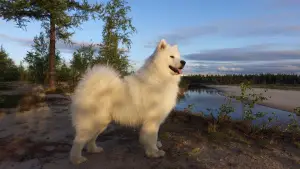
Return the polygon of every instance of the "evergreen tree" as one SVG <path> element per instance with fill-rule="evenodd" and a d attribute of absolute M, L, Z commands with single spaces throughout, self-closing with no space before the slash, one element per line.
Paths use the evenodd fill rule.
<path fill-rule="evenodd" d="M 41 21 L 44 28 L 46 28 L 48 34 L 50 38 L 49 53 L 49 86 L 51 88 L 55 88 L 55 44 L 57 38 L 62 40 L 67 43 L 71 43 L 70 38 L 75 32 L 70 32 L 70 28 L 78 27 L 84 21 L 88 20 L 90 15 L 94 20 L 97 16 L 97 14 L 101 14 L 102 10 L 102 5 L 98 4 L 90 5 L 87 0 L 83 0 L 80 2 L 73 0 L 0 0 L 0 17 L 7 21 L 15 21 L 20 28 L 25 28 L 27 22 L 34 20 Z"/>

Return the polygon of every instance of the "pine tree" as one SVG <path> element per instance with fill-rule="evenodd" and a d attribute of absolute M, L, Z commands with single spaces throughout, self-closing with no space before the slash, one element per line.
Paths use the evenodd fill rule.
<path fill-rule="evenodd" d="M 81 3 L 74 0 L 0 0 L 0 17 L 7 21 L 15 21 L 20 28 L 26 28 L 26 23 L 32 20 L 42 21 L 42 26 L 46 29 L 48 34 L 50 38 L 49 53 L 49 86 L 51 88 L 55 88 L 55 47 L 56 39 L 60 39 L 67 43 L 71 43 L 70 38 L 75 32 L 70 32 L 70 28 L 79 27 L 82 22 L 88 20 L 91 15 L 94 20 L 99 13 L 99 16 L 102 12 L 102 5 L 98 4 L 90 5 L 86 0 L 82 0 Z"/>

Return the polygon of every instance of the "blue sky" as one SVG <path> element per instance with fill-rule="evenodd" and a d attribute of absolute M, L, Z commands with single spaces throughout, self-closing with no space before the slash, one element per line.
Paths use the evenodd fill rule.
<path fill-rule="evenodd" d="M 217 74 L 234 73 L 300 73 L 300 0 L 228 0 L 224 1 L 216 0 L 190 0 L 186 1 L 180 0 L 128 0 L 132 10 L 130 15 L 133 19 L 133 23 L 138 32 L 132 36 L 132 47 L 130 51 L 130 58 L 135 64 L 137 68 L 141 66 L 145 58 L 149 56 L 153 51 L 156 44 L 161 38 L 165 38 L 170 44 L 178 44 L 182 56 L 187 62 L 185 73 Z M 34 36 L 39 34 L 41 27 L 39 22 L 33 22 L 28 25 L 27 31 L 17 28 L 13 22 L 6 22 L 0 19 L 0 42 L 9 53 L 12 58 L 18 63 L 25 56 L 27 51 L 31 49 L 30 45 Z M 101 42 L 101 35 L 103 22 L 99 21 L 89 21 L 82 24 L 81 29 L 77 29 L 75 34 L 72 39 L 75 43 L 97 43 Z M 57 44 L 63 55 L 66 60 L 70 60 L 72 53 L 77 46 L 69 47 L 62 44 Z"/>

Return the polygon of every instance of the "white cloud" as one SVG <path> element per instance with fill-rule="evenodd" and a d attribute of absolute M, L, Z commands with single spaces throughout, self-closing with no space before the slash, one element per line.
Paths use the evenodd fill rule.
<path fill-rule="evenodd" d="M 222 66 L 217 68 L 219 69 L 217 70 L 222 71 L 229 71 L 233 72 L 242 71 L 243 69 L 244 68 L 232 67 L 228 67 Z"/>
<path fill-rule="evenodd" d="M 281 69 L 288 71 L 300 71 L 300 66 L 292 65 L 287 65 L 285 66 Z"/>

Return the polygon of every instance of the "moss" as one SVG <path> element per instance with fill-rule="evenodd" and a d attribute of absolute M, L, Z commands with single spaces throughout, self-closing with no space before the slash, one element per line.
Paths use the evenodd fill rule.
<path fill-rule="evenodd" d="M 188 153 L 189 156 L 194 156 L 199 154 L 200 152 L 201 154 L 201 149 L 197 147 L 198 148 L 193 148 L 191 152 Z"/>

